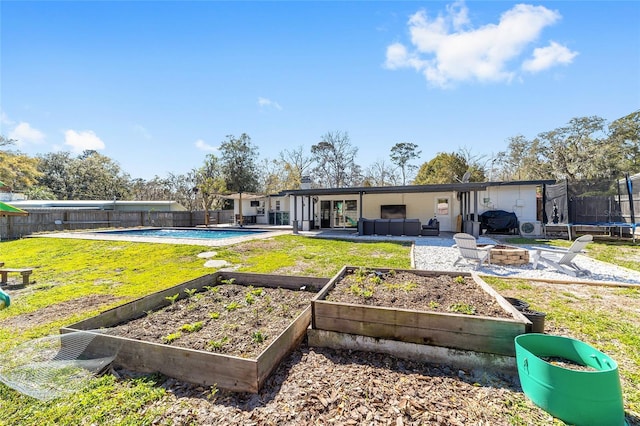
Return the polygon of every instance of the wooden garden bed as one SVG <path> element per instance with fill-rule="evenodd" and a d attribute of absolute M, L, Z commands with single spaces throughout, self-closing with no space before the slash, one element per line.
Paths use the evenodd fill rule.
<path fill-rule="evenodd" d="M 378 268 L 363 273 L 362 268 L 346 266 L 312 299 L 312 329 L 419 344 L 511 356 L 515 354 L 513 338 L 530 330 L 531 322 L 487 284 L 477 274 L 408 270 L 393 270 Z M 396 276 L 402 276 L 405 283 L 394 281 Z M 354 279 L 361 284 L 354 284 Z"/>
<path fill-rule="evenodd" d="M 112 309 L 96 316 L 63 328 L 62 332 L 85 330 L 97 334 L 91 346 L 84 352 L 91 355 L 116 352 L 115 364 L 127 369 L 142 372 L 158 372 L 185 381 L 237 391 L 257 392 L 282 358 L 295 348 L 304 336 L 311 319 L 311 309 L 307 302 L 328 280 L 319 278 L 226 272 L 218 272 L 203 276 Z M 234 349 L 234 342 L 242 342 L 232 333 L 247 334 L 244 324 L 255 327 L 254 342 L 263 344 L 254 355 L 245 342 L 242 350 Z M 287 314 L 288 319 L 282 328 L 274 329 L 269 317 L 271 311 L 258 303 L 257 298 L 269 299 L 267 303 Z M 290 309 L 286 304 L 292 292 L 308 294 L 303 304 L 296 297 L 298 309 Z M 224 340 L 209 337 L 215 327 L 226 330 Z M 214 303 L 206 298 L 213 296 L 224 306 L 229 310 L 213 307 Z M 190 320 L 200 310 L 206 315 L 201 321 Z M 237 290 L 239 285 L 247 291 Z M 173 322 L 172 314 L 179 318 Z M 176 330 L 168 334 L 168 330 Z"/>

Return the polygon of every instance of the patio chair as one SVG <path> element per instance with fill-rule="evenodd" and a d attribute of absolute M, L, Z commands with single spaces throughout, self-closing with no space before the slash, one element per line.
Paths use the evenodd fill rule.
<path fill-rule="evenodd" d="M 538 263 L 543 263 L 548 266 L 554 268 L 560 272 L 576 277 L 586 275 L 590 275 L 589 271 L 579 267 L 573 261 L 576 256 L 581 253 L 588 243 L 593 241 L 593 235 L 585 235 L 576 239 L 568 249 L 559 249 L 536 247 L 533 256 L 533 269 L 537 268 Z"/>
<path fill-rule="evenodd" d="M 475 237 L 469 234 L 463 233 L 458 233 L 453 236 L 456 243 L 453 247 L 457 247 L 459 251 L 459 256 L 454 263 L 454 266 L 463 259 L 469 263 L 476 263 L 475 267 L 476 271 L 484 263 L 490 264 L 490 249 L 494 247 L 494 245 L 488 245 L 478 246 Z"/>

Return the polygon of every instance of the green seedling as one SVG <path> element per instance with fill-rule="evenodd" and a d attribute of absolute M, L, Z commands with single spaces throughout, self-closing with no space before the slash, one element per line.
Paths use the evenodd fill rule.
<path fill-rule="evenodd" d="M 254 343 L 259 344 L 265 341 L 267 337 L 267 336 L 262 333 L 262 332 L 258 330 L 252 333 L 252 339 Z"/>
<path fill-rule="evenodd" d="M 255 299 L 252 293 L 250 292 L 248 293 L 247 293 L 245 297 L 245 301 L 248 305 L 252 305 L 255 301 Z"/>
<path fill-rule="evenodd" d="M 210 318 L 213 319 L 219 319 L 220 317 L 220 313 L 218 312 L 210 312 L 209 315 Z"/>
<path fill-rule="evenodd" d="M 225 304 L 225 309 L 228 311 L 232 311 L 241 307 L 240 303 L 236 302 L 237 301 L 233 301 L 226 305 Z"/>
<path fill-rule="evenodd" d="M 429 304 L 429 308 L 432 309 L 436 309 L 441 305 L 438 302 L 434 301 L 430 301 Z"/>
<path fill-rule="evenodd" d="M 203 321 L 199 321 L 194 323 L 189 324 L 185 324 L 180 327 L 180 330 L 183 331 L 190 333 L 196 332 L 202 329 L 203 325 Z"/>
<path fill-rule="evenodd" d="M 457 276 L 456 278 L 455 276 L 454 282 L 455 282 L 459 284 L 464 284 L 466 281 L 464 277 L 462 276 Z"/>
<path fill-rule="evenodd" d="M 176 294 L 172 296 L 166 296 L 165 299 L 169 301 L 171 305 L 175 304 L 179 296 L 179 293 Z"/>
<path fill-rule="evenodd" d="M 162 338 L 163 341 L 168 344 L 171 343 L 181 337 L 181 333 L 178 331 L 179 332 L 172 333 Z"/>
<path fill-rule="evenodd" d="M 228 342 L 228 338 L 229 337 L 225 336 L 224 337 L 218 340 L 212 340 L 208 342 L 208 347 L 214 351 L 218 351 Z"/>
<path fill-rule="evenodd" d="M 191 289 L 184 289 L 184 291 L 187 295 L 190 298 L 194 296 L 194 295 L 198 290 L 197 288 L 193 288 Z"/>
<path fill-rule="evenodd" d="M 202 286 L 208 291 L 212 291 L 210 292 L 217 293 L 219 290 L 219 286 Z"/>
<path fill-rule="evenodd" d="M 235 278 L 232 278 L 228 279 L 220 279 L 220 283 L 225 284 L 229 284 L 227 285 L 234 284 L 236 280 Z"/>
<path fill-rule="evenodd" d="M 456 303 L 449 306 L 449 311 L 450 311 L 463 314 L 471 315 L 475 314 L 476 309 L 472 305 L 463 303 Z"/>

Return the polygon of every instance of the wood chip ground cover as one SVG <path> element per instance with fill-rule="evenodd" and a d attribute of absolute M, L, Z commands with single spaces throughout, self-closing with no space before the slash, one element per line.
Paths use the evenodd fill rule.
<path fill-rule="evenodd" d="M 327 301 L 406 309 L 410 309 L 446 313 L 455 313 L 506 318 L 512 317 L 503 308 L 470 277 L 466 276 L 455 277 L 448 275 L 424 276 L 403 271 L 380 273 L 373 270 L 355 270 L 338 281 L 327 297 Z"/>
<path fill-rule="evenodd" d="M 255 358 L 308 306 L 315 293 L 304 291 L 295 291 L 279 288 L 257 287 L 235 284 L 221 284 L 210 287 L 205 291 L 177 301 L 163 309 L 147 313 L 141 317 L 110 329 L 109 333 L 123 337 L 164 344 L 249 358 Z"/>

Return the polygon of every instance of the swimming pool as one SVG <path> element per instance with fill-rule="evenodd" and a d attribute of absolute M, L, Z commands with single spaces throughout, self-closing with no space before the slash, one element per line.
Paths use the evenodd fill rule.
<path fill-rule="evenodd" d="M 230 230 L 196 229 L 135 229 L 133 230 L 127 230 L 105 231 L 97 232 L 94 234 L 107 235 L 126 236 L 177 239 L 224 239 L 251 236 L 264 233 L 267 231 L 251 230 Z"/>

